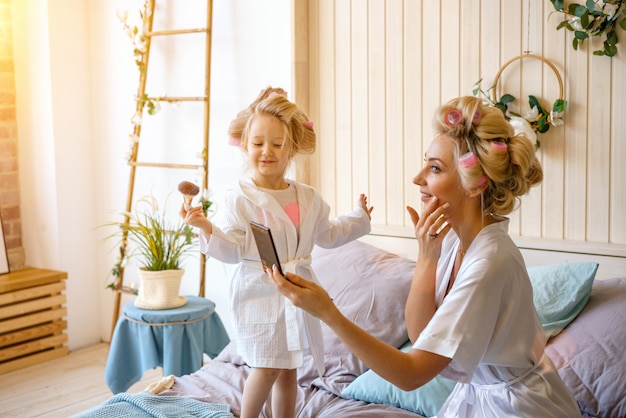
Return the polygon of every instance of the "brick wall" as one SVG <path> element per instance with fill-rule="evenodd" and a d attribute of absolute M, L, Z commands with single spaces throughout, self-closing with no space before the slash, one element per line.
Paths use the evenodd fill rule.
<path fill-rule="evenodd" d="M 18 169 L 18 145 L 16 111 L 16 101 L 12 27 L 11 0 L 0 0 L 0 213 L 10 269 L 14 270 L 24 267 L 25 258 L 22 243 L 19 182 Z"/>

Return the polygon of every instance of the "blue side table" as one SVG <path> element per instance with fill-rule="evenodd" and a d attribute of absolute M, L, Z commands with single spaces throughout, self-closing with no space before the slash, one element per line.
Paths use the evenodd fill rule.
<path fill-rule="evenodd" d="M 140 380 L 145 370 L 162 366 L 164 376 L 172 375 L 179 376 L 195 372 L 201 367 L 204 353 L 213 358 L 228 344 L 229 338 L 225 328 L 215 309 L 214 301 L 195 296 L 186 296 L 187 304 L 179 308 L 160 310 L 149 310 L 138 308 L 132 302 L 124 306 L 123 315 L 118 320 L 112 338 L 105 370 L 105 381 L 114 394 L 126 391 L 130 386 Z"/>

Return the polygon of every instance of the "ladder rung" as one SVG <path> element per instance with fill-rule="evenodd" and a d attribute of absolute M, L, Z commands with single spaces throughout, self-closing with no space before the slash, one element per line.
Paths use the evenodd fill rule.
<path fill-rule="evenodd" d="M 201 164 L 183 164 L 161 163 L 140 162 L 134 161 L 129 161 L 128 164 L 132 166 L 139 167 L 155 167 L 164 168 L 187 169 L 196 169 L 205 167 Z"/>
<path fill-rule="evenodd" d="M 196 101 L 205 101 L 209 100 L 207 96 L 189 97 L 171 97 L 164 96 L 160 97 L 148 97 L 147 100 L 152 100 L 171 103 L 173 102 Z"/>
<path fill-rule="evenodd" d="M 150 37 L 159 36 L 176 35 L 181 34 L 204 33 L 208 32 L 208 29 L 204 28 L 198 28 L 194 29 L 179 29 L 171 30 L 155 31 L 147 32 L 144 36 Z"/>

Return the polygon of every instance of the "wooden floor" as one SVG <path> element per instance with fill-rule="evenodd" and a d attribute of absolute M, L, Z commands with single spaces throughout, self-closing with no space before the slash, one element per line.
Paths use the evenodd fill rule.
<path fill-rule="evenodd" d="M 71 352 L 67 356 L 12 372 L 0 375 L 0 417 L 52 417 L 65 418 L 98 405 L 113 396 L 104 380 L 104 372 L 109 346 L 106 342 Z M 162 368 L 145 371 L 143 379 L 127 391 L 133 393 L 143 391 L 149 384 L 160 380 L 162 376 Z"/>

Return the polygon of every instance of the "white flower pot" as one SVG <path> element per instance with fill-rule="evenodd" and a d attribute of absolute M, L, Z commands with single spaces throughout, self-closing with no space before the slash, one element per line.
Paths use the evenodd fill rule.
<path fill-rule="evenodd" d="M 185 269 L 156 271 L 150 271 L 139 268 L 140 286 L 138 296 L 135 300 L 134 305 L 143 309 L 159 310 L 164 309 L 173 309 L 185 305 L 187 301 L 185 297 L 179 295 L 181 281 Z"/>

